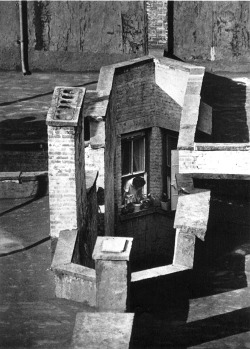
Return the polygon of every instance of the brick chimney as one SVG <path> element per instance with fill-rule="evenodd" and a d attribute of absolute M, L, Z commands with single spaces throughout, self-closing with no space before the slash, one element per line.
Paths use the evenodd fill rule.
<path fill-rule="evenodd" d="M 85 88 L 65 87 L 56 87 L 53 94 L 51 106 L 48 112 L 46 121 L 48 132 L 48 161 L 49 183 L 50 227 L 50 233 L 52 240 L 58 238 L 60 231 L 81 228 L 83 224 L 83 213 L 86 206 L 86 194 L 84 154 L 84 135 L 81 109 L 85 92 Z"/>

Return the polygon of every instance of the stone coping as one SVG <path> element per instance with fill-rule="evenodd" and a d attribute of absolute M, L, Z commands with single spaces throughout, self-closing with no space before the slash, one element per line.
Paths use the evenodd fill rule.
<path fill-rule="evenodd" d="M 59 236 L 54 255 L 51 266 L 51 270 L 58 274 L 64 274 L 69 275 L 76 278 L 79 278 L 95 282 L 96 278 L 95 270 L 87 267 L 72 263 L 73 256 L 78 233 L 76 229 L 71 230 L 65 230 L 60 232 Z"/>
<path fill-rule="evenodd" d="M 174 216 L 174 212 L 170 210 L 168 211 L 164 210 L 160 207 L 151 207 L 147 209 L 143 209 L 137 212 L 130 213 L 123 215 L 124 214 L 119 214 L 119 219 L 122 221 L 124 221 L 138 218 L 149 215 L 157 213 L 158 214 L 164 215 L 168 217 L 173 218 Z"/>
<path fill-rule="evenodd" d="M 80 265 L 73 263 L 67 263 L 69 264 L 65 264 L 54 267 L 53 267 L 52 271 L 53 269 L 58 275 L 62 274 L 71 276 L 75 278 L 78 278 L 94 282 L 96 281 L 96 276 L 95 269 L 93 269 Z"/>
<path fill-rule="evenodd" d="M 159 57 L 155 58 L 156 63 L 159 63 L 166 66 L 169 66 L 169 68 L 181 70 L 190 72 L 193 75 L 199 74 L 203 74 L 205 70 L 205 67 L 201 66 L 197 66 L 189 63 L 184 62 L 169 58 L 165 57 Z"/>
<path fill-rule="evenodd" d="M 201 151 L 226 151 L 224 150 L 231 151 L 250 151 L 250 142 L 246 143 L 194 143 L 194 150 Z"/>
<path fill-rule="evenodd" d="M 189 270 L 191 269 L 185 266 L 182 266 L 170 264 L 171 265 L 167 265 L 159 267 L 148 269 L 132 273 L 131 276 L 131 282 L 135 282 L 140 281 L 147 279 L 156 278 L 154 277 L 159 277 L 175 273 L 180 272 L 187 270 Z"/>
<path fill-rule="evenodd" d="M 183 150 L 204 151 L 250 151 L 250 142 L 246 143 L 201 143 L 195 142 L 194 144 L 190 145 L 182 145 L 178 146 L 178 150 Z"/>
<path fill-rule="evenodd" d="M 207 232 L 207 227 L 209 216 L 210 204 L 211 192 L 210 190 L 194 188 L 189 194 L 185 195 L 179 195 L 178 201 L 174 224 L 174 229 L 180 229 L 184 232 L 193 234 L 199 238 L 204 241 L 206 230 Z"/>
<path fill-rule="evenodd" d="M 14 172 L 0 172 L 0 182 L 3 181 L 18 181 L 21 183 L 24 181 L 39 181 L 39 179 L 48 177 L 48 171 L 38 171 L 28 172 L 16 171 Z M 96 170 L 92 171 L 87 171 L 86 174 L 86 186 L 87 190 L 93 187 L 98 177 L 98 172 L 99 171 Z"/>
<path fill-rule="evenodd" d="M 24 179 L 24 181 L 32 181 L 39 180 L 39 178 L 48 176 L 48 172 L 47 171 L 27 172 L 17 171 L 15 172 L 0 172 L 0 181 L 4 181 L 7 180 L 11 181 L 12 180 L 14 181 L 19 180 L 21 183 Z"/>

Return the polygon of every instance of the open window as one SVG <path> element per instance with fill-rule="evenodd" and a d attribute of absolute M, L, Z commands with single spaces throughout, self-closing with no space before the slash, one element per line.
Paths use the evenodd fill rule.
<path fill-rule="evenodd" d="M 144 131 L 140 131 L 142 132 L 137 132 L 129 134 L 123 135 L 121 143 L 122 171 L 122 192 L 124 195 L 124 189 L 128 181 L 136 177 L 143 177 L 146 183 L 142 188 L 140 194 L 147 194 L 147 183 L 146 160 L 146 135 Z"/>

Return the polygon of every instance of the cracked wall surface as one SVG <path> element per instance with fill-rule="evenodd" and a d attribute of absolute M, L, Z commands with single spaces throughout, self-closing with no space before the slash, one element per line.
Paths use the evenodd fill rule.
<path fill-rule="evenodd" d="M 220 69 L 230 68 L 230 70 L 235 69 L 240 70 L 239 66 L 232 66 L 232 63 L 237 63 L 241 65 L 243 69 L 247 69 L 247 64 L 249 60 L 250 34 L 250 3 L 247 1 L 238 2 L 230 1 L 196 1 L 190 2 L 178 1 L 174 3 L 174 49 L 177 56 L 187 61 L 204 61 L 211 62 L 211 66 L 216 66 Z"/>
<path fill-rule="evenodd" d="M 97 1 L 28 1 L 27 7 L 29 66 L 31 70 L 55 70 L 76 71 L 99 70 L 101 66 L 114 63 L 146 54 L 147 49 L 147 38 L 145 34 L 146 18 L 145 5 L 143 1 L 129 2 Z M 1 28 L 0 49 L 0 69 L 20 69 L 20 48 L 18 43 L 20 39 L 19 26 L 19 14 L 18 3 L 13 1 L 0 2 L 0 23 Z"/>

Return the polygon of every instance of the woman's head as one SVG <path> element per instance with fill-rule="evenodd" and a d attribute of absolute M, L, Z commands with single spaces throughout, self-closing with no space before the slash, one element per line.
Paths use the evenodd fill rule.
<path fill-rule="evenodd" d="M 137 189 L 142 188 L 145 184 L 146 183 L 143 177 L 135 177 L 133 180 L 133 187 Z"/>

